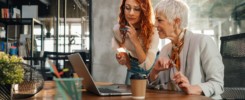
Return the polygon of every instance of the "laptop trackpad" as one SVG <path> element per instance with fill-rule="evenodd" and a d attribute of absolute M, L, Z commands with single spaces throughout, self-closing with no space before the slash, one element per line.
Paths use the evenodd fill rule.
<path fill-rule="evenodd" d="M 115 89 L 125 89 L 129 88 L 127 85 L 123 84 L 113 84 L 109 85 L 101 85 L 96 87 L 101 88 Z"/>
<path fill-rule="evenodd" d="M 123 84 L 122 85 L 120 84 L 113 84 L 113 85 L 99 86 L 98 87 L 99 91 L 103 93 L 113 93 L 110 95 L 114 95 L 119 93 L 120 94 L 125 94 L 123 93 L 130 94 L 131 94 L 131 92 L 129 88 L 127 88 L 127 86 Z"/>

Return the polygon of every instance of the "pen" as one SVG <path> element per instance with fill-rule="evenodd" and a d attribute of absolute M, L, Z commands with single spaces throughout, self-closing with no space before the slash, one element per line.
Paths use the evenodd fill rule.
<path fill-rule="evenodd" d="M 170 63 L 172 64 L 173 70 L 174 73 L 179 72 L 177 69 L 177 67 L 173 60 L 171 59 L 169 55 L 168 55 L 170 59 Z M 176 83 L 179 85 L 183 83 L 184 82 L 178 82 L 180 83 Z"/>

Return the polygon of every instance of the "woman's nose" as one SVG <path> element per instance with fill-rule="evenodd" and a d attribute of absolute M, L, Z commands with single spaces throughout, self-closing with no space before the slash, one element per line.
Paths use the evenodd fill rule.
<path fill-rule="evenodd" d="M 134 10 L 135 9 L 130 9 L 130 13 L 131 15 L 135 13 Z"/>
<path fill-rule="evenodd" d="M 158 24 L 156 20 L 154 26 L 154 27 L 158 27 Z"/>

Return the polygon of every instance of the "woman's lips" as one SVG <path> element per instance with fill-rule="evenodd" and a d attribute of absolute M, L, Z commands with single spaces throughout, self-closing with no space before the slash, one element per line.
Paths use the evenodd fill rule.
<path fill-rule="evenodd" d="M 158 31 L 158 33 L 166 35 L 165 34 L 165 32 L 163 31 Z"/>
<path fill-rule="evenodd" d="M 133 21 L 131 20 L 135 20 L 135 18 L 128 18 L 128 20 Z"/>

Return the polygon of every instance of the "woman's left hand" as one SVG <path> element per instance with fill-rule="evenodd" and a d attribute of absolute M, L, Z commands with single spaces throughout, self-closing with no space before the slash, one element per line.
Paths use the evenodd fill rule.
<path fill-rule="evenodd" d="M 130 26 L 126 26 L 127 30 L 127 34 L 129 38 L 131 41 L 132 42 L 135 44 L 135 43 L 139 41 L 137 33 L 134 27 L 134 26 L 129 23 Z"/>
<path fill-rule="evenodd" d="M 195 94 L 200 95 L 202 92 L 201 88 L 199 86 L 195 85 L 190 85 L 188 78 L 180 72 L 176 72 L 178 73 L 175 73 L 173 80 L 174 80 L 177 85 L 178 83 L 178 85 L 182 90 L 188 94 Z"/>

